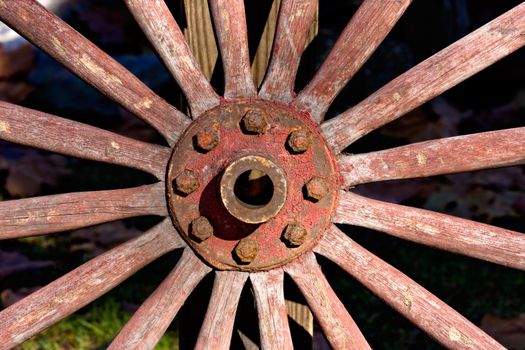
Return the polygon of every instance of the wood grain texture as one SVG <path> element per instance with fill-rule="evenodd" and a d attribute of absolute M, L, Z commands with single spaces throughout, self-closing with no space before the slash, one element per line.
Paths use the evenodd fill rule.
<path fill-rule="evenodd" d="M 163 182 L 157 184 L 125 189 L 101 191 L 81 192 L 5 201 L 0 202 L 0 240 L 25 237 L 77 229 L 116 220 L 139 216 L 149 215 L 168 216 L 167 207 L 165 200 L 165 186 Z"/>
<path fill-rule="evenodd" d="M 287 310 L 284 297 L 284 274 L 283 270 L 278 268 L 273 270 L 254 273 L 250 274 L 250 278 L 257 309 L 260 336 L 261 350 L 277 349 L 284 350 L 293 350 L 293 345 L 287 315 Z"/>
<path fill-rule="evenodd" d="M 294 96 L 294 88 L 296 76 L 302 54 L 306 46 L 306 42 L 315 18 L 318 2 L 315 0 L 283 0 L 280 8 L 276 34 L 270 63 L 266 77 L 259 93 L 260 98 L 287 103 L 291 102 Z"/>
<path fill-rule="evenodd" d="M 206 78 L 210 81 L 216 65 L 218 56 L 218 51 L 210 12 L 208 4 L 208 0 L 183 0 L 187 27 L 183 31 L 191 50 L 194 56 L 197 60 Z"/>
<path fill-rule="evenodd" d="M 381 151 L 354 155 L 343 155 L 338 158 L 338 163 L 345 182 L 346 187 L 372 182 L 390 180 L 424 177 L 500 167 L 525 164 L 525 127 L 474 134 L 422 142 Z"/>
<path fill-rule="evenodd" d="M 247 98 L 256 96 L 256 88 L 251 73 L 245 10 L 243 0 L 210 0 L 209 2 L 215 27 L 215 31 L 219 42 L 219 47 L 222 59 L 225 76 L 225 98 Z"/>
<path fill-rule="evenodd" d="M 333 222 L 360 226 L 384 232 L 397 237 L 441 249 L 515 268 L 525 270 L 525 234 L 504 229 L 426 210 L 413 208 L 370 199 L 348 192 L 341 191 L 339 205 Z"/>
<path fill-rule="evenodd" d="M 189 47 L 177 23 L 166 5 L 164 0 L 125 0 L 126 4 L 168 69 L 183 91 L 188 101 L 192 114 L 194 118 L 219 104 L 219 98 L 202 72 Z"/>
<path fill-rule="evenodd" d="M 120 165 L 145 171 L 154 175 L 159 179 L 164 179 L 167 165 L 171 152 L 170 148 L 143 142 L 129 138 L 98 128 L 52 115 L 0 101 L 0 140 L 3 140 L 75 157 Z"/>
<path fill-rule="evenodd" d="M 298 109 L 309 112 L 312 118 L 320 122 L 331 104 L 336 97 L 354 75 L 368 59 L 381 43 L 394 26 L 413 0 L 364 0 L 339 37 L 333 48 L 312 80 L 299 94 L 293 103 Z"/>
<path fill-rule="evenodd" d="M 331 229 L 327 231 L 316 248 L 316 252 L 328 258 L 345 270 L 352 276 L 385 301 L 393 308 L 447 348 L 452 349 L 505 349 L 477 327 L 435 296 L 402 273 L 363 248 L 348 237 L 334 225 Z"/>
<path fill-rule="evenodd" d="M 230 349 L 230 346 L 235 319 L 237 309 L 241 293 L 250 273 L 234 271 L 216 271 L 212 294 L 209 302 L 208 307 L 198 338 L 195 349 L 224 350 Z"/>
<path fill-rule="evenodd" d="M 290 275 L 301 291 L 332 347 L 337 350 L 358 349 L 356 350 L 370 349 L 369 345 L 352 318 L 347 311 L 330 286 L 319 266 L 313 253 L 307 253 L 288 264 L 284 266 L 284 270 Z"/>
<path fill-rule="evenodd" d="M 124 327 L 108 348 L 113 350 L 118 349 L 128 350 L 132 349 L 143 350 L 153 349 L 167 329 L 175 317 L 179 310 L 193 290 L 207 273 L 212 270 L 200 261 L 190 248 L 186 248 L 176 266 L 151 296 L 149 296 Z"/>
<path fill-rule="evenodd" d="M 525 2 L 521 4 L 429 58 L 392 81 L 358 104 L 337 117 L 330 120 L 323 124 L 322 128 L 328 140 L 334 151 L 339 152 L 364 135 L 401 116 L 451 88 L 499 60 L 525 45 Z"/>
<path fill-rule="evenodd" d="M 0 1 L 0 20 L 4 22 L 55 59 L 98 90 L 151 125 L 163 135 L 170 144 L 174 144 L 180 134 L 191 123 L 187 117 L 157 95 L 126 69 L 55 15 L 48 11 L 35 0 L 19 0 L 15 1 Z"/>
<path fill-rule="evenodd" d="M 67 274 L 0 312 L 0 350 L 8 350 L 78 310 L 107 292 L 119 284 L 144 266 L 168 252 L 185 245 L 168 218 L 164 221 L 140 236 L 113 249 L 93 259 Z"/>

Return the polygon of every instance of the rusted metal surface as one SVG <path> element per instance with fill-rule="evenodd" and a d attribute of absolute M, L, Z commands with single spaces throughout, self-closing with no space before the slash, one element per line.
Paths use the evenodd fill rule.
<path fill-rule="evenodd" d="M 210 111 L 191 126 L 175 148 L 169 165 L 167 181 L 170 182 L 184 172 L 190 170 L 196 175 L 201 186 L 194 192 L 185 196 L 179 194 L 168 188 L 170 210 L 175 223 L 187 241 L 207 262 L 220 269 L 260 270 L 276 267 L 311 249 L 329 223 L 337 200 L 337 193 L 340 183 L 335 161 L 316 124 L 306 117 L 283 105 L 255 100 L 240 100 L 236 101 L 224 101 L 222 105 Z M 220 192 L 220 185 L 225 169 L 241 158 L 254 155 L 269 160 L 286 175 L 286 200 L 277 214 L 260 224 L 248 224 L 231 215 L 225 207 Z M 312 136 L 312 144 L 306 152 L 294 155 L 287 149 L 287 139 L 293 130 L 307 130 Z M 290 248 L 281 239 L 287 224 L 298 221 L 309 231 L 303 244 L 295 248 Z M 206 216 L 214 228 L 213 236 L 199 244 L 190 238 L 190 222 L 200 216 Z M 201 130 L 214 130 L 219 134 L 220 142 L 212 151 L 205 153 L 195 151 L 192 138 Z M 244 133 L 242 120 L 249 110 L 267 116 L 269 127 L 263 134 Z M 248 237 L 255 241 L 258 247 L 258 255 L 248 264 L 239 264 L 233 251 L 240 240 Z M 306 199 L 304 186 L 314 176 L 324 179 L 327 191 L 324 197 L 316 202 Z"/>
<path fill-rule="evenodd" d="M 29 296 L 0 312 L 0 350 L 8 350 L 73 313 L 118 285 L 141 268 L 168 252 L 185 245 L 167 219 L 142 235 L 111 250 L 97 257 L 35 292 Z"/>
<path fill-rule="evenodd" d="M 444 49 L 393 80 L 374 93 L 366 99 L 337 117 L 330 120 L 323 124 L 322 129 L 334 151 L 338 153 L 358 139 L 387 123 L 398 118 L 444 92 L 525 45 L 525 2 L 521 4 Z"/>
<path fill-rule="evenodd" d="M 326 234 L 316 247 L 315 251 L 333 261 L 390 305 L 394 309 L 447 348 L 452 349 L 504 349 L 501 345 L 449 306 L 425 289 L 402 273 L 365 249 L 349 238 L 334 225 Z"/>
<path fill-rule="evenodd" d="M 525 270 L 525 234 L 497 227 L 426 210 L 388 203 L 367 198 L 351 193 L 341 193 L 339 204 L 334 222 L 365 227 L 390 234 L 397 237 L 449 251 L 493 262 L 499 264 Z"/>
<path fill-rule="evenodd" d="M 269 159 L 263 157 L 250 155 L 238 159 L 232 162 L 225 170 L 221 177 L 220 186 L 221 202 L 231 215 L 243 222 L 251 224 L 261 224 L 271 219 L 276 216 L 285 204 L 287 197 L 288 184 L 285 173 Z M 272 183 L 272 188 L 273 192 L 269 203 L 257 205 L 246 203 L 237 197 L 235 190 L 235 184 L 243 173 L 257 171 L 267 175 Z"/>
<path fill-rule="evenodd" d="M 299 246 L 303 244 L 308 233 L 306 229 L 302 224 L 298 223 L 292 223 L 287 226 L 283 234 L 283 240 L 290 246 L 294 247 Z"/>

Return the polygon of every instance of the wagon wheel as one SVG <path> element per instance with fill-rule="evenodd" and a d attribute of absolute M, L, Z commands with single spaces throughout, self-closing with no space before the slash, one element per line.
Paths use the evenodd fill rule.
<path fill-rule="evenodd" d="M 242 288 L 250 278 L 257 306 L 262 348 L 292 348 L 283 295 L 283 279 L 286 272 L 298 285 L 332 346 L 337 349 L 369 348 L 367 341 L 334 293 L 316 261 L 315 253 L 330 259 L 447 348 L 503 348 L 496 341 L 408 277 L 358 245 L 332 223 L 359 225 L 422 244 L 524 270 L 525 266 L 525 234 L 436 213 L 360 197 L 347 189 L 368 182 L 429 176 L 525 163 L 525 127 L 429 141 L 367 154 L 345 155 L 340 152 L 359 138 L 415 108 L 525 45 L 525 2 L 414 67 L 341 115 L 321 124 L 331 102 L 382 41 L 412 1 L 365 0 L 310 83 L 296 95 L 292 88 L 317 1 L 283 0 L 270 66 L 260 92 L 254 85 L 250 73 L 243 0 L 209 0 L 224 64 L 225 92 L 221 99 L 207 82 L 191 54 L 181 32 L 162 0 L 125 0 L 128 6 L 188 99 L 192 120 L 160 98 L 118 63 L 33 0 L 0 0 L 0 18 L 94 87 L 153 126 L 164 136 L 170 147 L 140 142 L 86 125 L 6 103 L 0 102 L 0 139 L 77 157 L 117 164 L 146 171 L 158 177 L 157 183 L 136 188 L 68 194 L 0 202 L 2 240 L 57 232 L 134 216 L 156 215 L 167 219 L 137 238 L 95 258 L 0 313 L 0 349 L 11 348 L 91 302 L 161 255 L 178 248 L 185 249 L 175 268 L 132 317 L 109 348 L 153 348 L 193 289 L 205 275 L 214 271 L 215 281 L 197 348 L 229 348 L 235 313 Z"/>

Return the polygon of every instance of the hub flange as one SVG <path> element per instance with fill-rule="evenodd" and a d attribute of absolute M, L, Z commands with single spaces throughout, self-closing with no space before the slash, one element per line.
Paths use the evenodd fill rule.
<path fill-rule="evenodd" d="M 201 116 L 188 128 L 175 147 L 168 168 L 167 185 L 168 200 L 172 219 L 182 236 L 199 256 L 218 269 L 227 270 L 267 270 L 284 264 L 313 247 L 330 224 L 337 200 L 337 194 L 340 182 L 334 157 L 318 127 L 308 116 L 301 114 L 289 107 L 272 102 L 256 100 L 237 100 L 225 102 Z M 213 235 L 204 240 L 193 237 L 191 233 L 191 223 L 201 217 L 205 217 L 213 227 Z M 323 182 L 328 191 L 321 199 L 314 201 L 308 199 L 306 184 L 314 178 Z M 189 172 L 195 176 L 199 187 L 190 193 L 177 191 L 178 177 Z M 287 227 L 292 224 L 304 227 L 305 234 L 301 244 L 291 244 L 283 236 Z M 246 128 L 244 117 L 248 114 L 262 116 L 267 124 L 262 132 L 254 132 Z M 290 136 L 299 132 L 309 136 L 309 145 L 304 151 L 298 152 L 290 148 Z M 240 259 L 236 249 L 241 241 L 248 241 L 256 250 L 256 255 L 250 259 Z M 217 145 L 203 153 L 198 137 L 206 133 L 216 135 Z"/>

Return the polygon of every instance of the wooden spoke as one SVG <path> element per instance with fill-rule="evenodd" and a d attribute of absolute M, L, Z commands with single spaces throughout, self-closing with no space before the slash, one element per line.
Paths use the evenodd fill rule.
<path fill-rule="evenodd" d="M 340 36 L 331 52 L 312 80 L 298 96 L 294 102 L 296 107 L 309 113 L 316 121 L 321 121 L 332 102 L 349 81 L 368 59 L 381 43 L 413 0 L 392 1 L 388 0 L 365 0 L 359 8 Z"/>
<path fill-rule="evenodd" d="M 312 252 L 298 258 L 284 267 L 284 269 L 292 278 L 298 286 L 308 303 L 328 340 L 334 349 L 360 349 L 371 349 L 358 327 L 332 289 L 322 272 Z"/>
<path fill-rule="evenodd" d="M 52 13 L 48 11 L 35 0 L 18 0 L 16 1 L 0 1 L 0 19 L 65 66 L 78 76 L 115 101 L 150 124 L 162 134 L 170 144 L 174 144 L 180 134 L 189 124 L 188 118 L 154 93 L 144 84 L 121 65 Z"/>
<path fill-rule="evenodd" d="M 229 98 L 256 97 L 256 91 L 251 72 L 248 45 L 248 37 L 247 33 L 245 9 L 243 0 L 210 0 L 209 2 L 212 13 L 215 29 L 219 44 L 225 75 L 225 90 L 224 97 Z"/>
<path fill-rule="evenodd" d="M 410 111 L 442 93 L 525 45 L 525 3 L 523 3 L 424 61 L 392 81 L 360 103 L 337 117 L 323 124 L 323 130 L 331 145 L 337 153 L 356 140 L 370 132 Z"/>
<path fill-rule="evenodd" d="M 135 140 L 104 130 L 84 124 L 22 107 L 5 102 L 0 102 L 0 140 L 26 145 L 70 156 L 110 163 L 142 170 L 152 174 L 162 180 L 165 176 L 165 171 L 171 152 L 169 148 Z"/>
<path fill-rule="evenodd" d="M 231 338 L 238 304 L 242 290 L 249 274 L 245 272 L 229 271 L 217 271 L 216 274 L 212 293 L 205 318 L 200 331 L 195 349 L 226 350 L 230 349 Z"/>
<path fill-rule="evenodd" d="M 189 248 L 186 248 L 181 258 L 174 269 L 154 292 L 142 305 L 136 312 L 114 340 L 108 349 L 133 349 L 142 350 L 153 349 L 173 320 L 183 303 L 206 274 L 210 272 L 211 268 L 202 263 Z"/>
<path fill-rule="evenodd" d="M 171 220 L 167 219 L 139 237 L 123 244 L 95 258 L 4 310 L 0 314 L 0 350 L 8 350 L 71 314 L 112 289 L 141 268 L 169 251 L 180 247 L 184 244 L 179 235 L 174 229 Z"/>
<path fill-rule="evenodd" d="M 443 214 L 369 199 L 349 192 L 340 192 L 340 199 L 334 222 L 355 225 L 381 231 L 397 237 L 449 251 L 519 269 L 525 270 L 525 234 L 520 233 Z"/>
<path fill-rule="evenodd" d="M 377 152 L 345 156 L 341 156 L 338 163 L 345 180 L 345 186 L 353 186 L 358 184 L 388 180 L 424 177 L 477 170 L 500 167 L 525 164 L 525 127 L 482 133 L 441 139 L 418 143 Z"/>
<path fill-rule="evenodd" d="M 167 216 L 167 206 L 165 202 L 165 186 L 163 182 L 157 184 L 125 189 L 73 193 L 38 197 L 0 202 L 0 240 L 25 237 L 71 230 L 93 225 L 137 216 L 150 215 Z"/>
<path fill-rule="evenodd" d="M 294 86 L 297 72 L 302 54 L 305 48 L 308 34 L 311 29 L 315 16 L 316 9 L 318 4 L 318 0 L 283 0 L 280 6 L 278 23 L 273 47 L 272 56 L 268 71 L 260 91 L 259 96 L 264 99 L 275 100 L 285 103 L 290 103 L 294 95 Z"/>
<path fill-rule="evenodd" d="M 454 349 L 504 349 L 501 345 L 450 307 L 412 280 L 353 241 L 333 225 L 325 234 L 315 249 L 317 253 L 323 255 L 338 265 L 385 301 L 393 308 L 447 348 Z"/>
<path fill-rule="evenodd" d="M 164 0 L 125 0 L 128 7 L 144 32 L 183 91 L 189 103 L 193 116 L 196 117 L 219 104 L 219 97 L 213 89 L 202 72 L 197 62 L 192 54 L 181 30 L 166 5 Z"/>
<path fill-rule="evenodd" d="M 288 322 L 287 311 L 285 303 L 283 286 L 284 274 L 282 269 L 275 269 L 273 270 L 249 274 L 252 284 L 254 297 L 256 302 L 261 343 L 262 350 L 276 349 L 287 350 L 293 350 L 293 345 L 290 330 Z"/>

